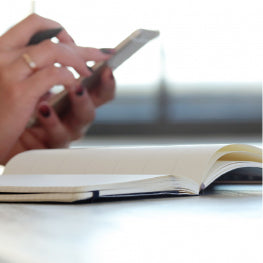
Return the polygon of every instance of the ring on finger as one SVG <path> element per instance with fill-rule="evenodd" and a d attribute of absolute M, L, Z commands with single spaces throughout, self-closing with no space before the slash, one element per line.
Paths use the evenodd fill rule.
<path fill-rule="evenodd" d="M 36 64 L 32 58 L 30 57 L 28 53 L 24 53 L 22 56 L 24 60 L 28 66 L 32 71 L 33 73 L 37 71 L 38 69 Z"/>

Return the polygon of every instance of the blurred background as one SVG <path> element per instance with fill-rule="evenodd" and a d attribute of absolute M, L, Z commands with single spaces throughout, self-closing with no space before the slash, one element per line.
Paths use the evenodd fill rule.
<path fill-rule="evenodd" d="M 221 143 L 230 142 L 261 143 L 262 117 L 262 78 L 263 38 L 262 29 L 263 21 L 261 0 L 186 0 L 182 1 L 176 0 L 135 0 L 131 1 L 111 0 L 92 1 L 88 0 L 61 1 L 55 0 L 9 0 L 0 8 L 0 29 L 1 33 L 33 11 L 43 16 L 59 21 L 73 37 L 77 44 L 102 48 L 115 46 L 137 28 L 158 29 L 161 33 L 160 37 L 148 44 L 114 72 L 117 84 L 116 100 L 98 109 L 96 120 L 84 140 L 74 143 L 73 146 L 124 143 L 189 143 L 210 142 Z"/>

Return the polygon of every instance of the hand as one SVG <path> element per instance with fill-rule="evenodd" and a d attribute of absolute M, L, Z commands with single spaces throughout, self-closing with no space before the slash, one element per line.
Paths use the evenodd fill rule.
<path fill-rule="evenodd" d="M 38 119 L 41 125 L 34 126 L 31 128 L 26 128 L 11 151 L 6 158 L 6 161 L 15 155 L 21 152 L 32 149 L 58 148 L 65 147 L 73 140 L 80 138 L 86 131 L 87 125 L 93 121 L 96 107 L 105 103 L 113 98 L 114 92 L 115 82 L 110 69 L 106 69 L 101 76 L 101 82 L 97 88 L 98 93 L 96 94 L 89 95 L 86 90 L 80 87 L 69 89 L 69 94 L 72 104 L 71 111 L 60 120 L 50 105 L 45 101 L 41 101 L 38 106 Z"/>
<path fill-rule="evenodd" d="M 31 149 L 64 147 L 72 140 L 79 138 L 83 133 L 83 128 L 93 120 L 95 113 L 95 108 L 103 104 L 112 99 L 114 95 L 115 85 L 114 79 L 111 70 L 106 68 L 101 77 L 101 82 L 95 91 L 89 94 L 79 86 L 78 82 L 74 77 L 72 73 L 68 70 L 67 66 L 73 67 L 81 76 L 90 76 L 91 74 L 86 65 L 86 61 L 90 60 L 95 61 L 107 60 L 111 56 L 93 48 L 85 48 L 76 46 L 72 39 L 64 29 L 58 34 L 59 43 L 55 44 L 48 40 L 44 41 L 38 45 L 27 47 L 26 45 L 33 34 L 44 29 L 62 27 L 54 21 L 45 19 L 36 15 L 31 15 L 10 30 L 0 38 L 0 146 L 0 163 L 4 163 L 14 155 L 25 150 Z M 71 101 L 71 110 L 64 116 L 60 119 L 44 99 L 40 100 L 49 90 L 53 85 L 63 85 L 68 89 Z M 40 125 L 26 130 L 26 125 L 30 117 L 34 111 L 38 112 Z M 33 72 L 23 58 L 23 54 L 27 54 L 33 59 L 37 66 L 37 71 Z M 62 67 L 55 67 L 53 63 L 59 63 Z"/>

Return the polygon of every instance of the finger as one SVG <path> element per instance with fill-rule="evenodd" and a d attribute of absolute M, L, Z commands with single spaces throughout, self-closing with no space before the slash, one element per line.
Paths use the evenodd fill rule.
<path fill-rule="evenodd" d="M 49 91 L 45 93 L 39 100 L 40 101 L 47 101 L 51 98 L 53 93 L 51 92 L 53 91 Z"/>
<path fill-rule="evenodd" d="M 32 69 L 27 66 L 22 54 L 28 54 L 35 63 L 38 69 L 40 69 L 49 64 L 59 63 L 65 66 L 70 66 L 74 68 L 80 75 L 85 76 L 91 76 L 91 71 L 87 68 L 86 61 L 104 61 L 109 59 L 111 55 L 104 53 L 100 49 L 79 47 L 70 45 L 60 44 L 55 44 L 48 40 L 47 40 L 35 46 L 25 48 L 25 47 L 17 49 L 10 51 L 0 52 L 0 66 L 3 64 L 6 68 L 9 64 L 8 72 L 17 72 L 13 79 L 18 81 L 25 78 L 32 73 Z"/>
<path fill-rule="evenodd" d="M 36 14 L 32 14 L 13 27 L 2 36 L 0 42 L 0 49 L 9 50 L 14 48 L 26 46 L 32 36 L 36 33 L 43 30 L 55 28 L 61 28 L 62 26 L 58 23 L 52 20 L 44 18 Z M 71 37 L 64 29 L 56 36 L 60 41 L 66 43 L 74 43 Z"/>
<path fill-rule="evenodd" d="M 75 46 L 75 48 L 78 54 L 86 61 L 95 61 L 97 62 L 107 60 L 115 53 L 115 50 L 113 49 L 100 49 L 89 47 L 83 47 Z"/>
<path fill-rule="evenodd" d="M 41 102 L 38 106 L 38 119 L 41 125 L 46 132 L 48 137 L 47 146 L 50 148 L 59 148 L 68 146 L 71 140 L 71 137 L 69 132 L 66 128 L 62 123 L 54 111 L 49 105 L 47 102 Z"/>
<path fill-rule="evenodd" d="M 17 87 L 20 91 L 20 93 L 29 94 L 31 99 L 32 98 L 38 100 L 38 99 L 49 91 L 53 86 L 58 85 L 65 85 L 69 86 L 74 85 L 76 81 L 73 75 L 67 68 L 63 67 L 61 67 L 49 66 L 37 72 L 31 76 L 20 83 L 19 87 Z"/>
<path fill-rule="evenodd" d="M 33 133 L 31 133 L 29 129 L 26 129 L 20 137 L 20 141 L 25 150 L 36 149 L 45 149 L 46 147 L 42 140 L 41 142 Z"/>
<path fill-rule="evenodd" d="M 94 89 L 90 92 L 90 95 L 95 106 L 98 107 L 113 99 L 114 99 L 115 93 L 115 86 L 116 86 L 114 77 L 110 68 L 105 68 L 100 77 L 100 79 L 99 86 Z"/>
<path fill-rule="evenodd" d="M 87 67 L 86 62 L 80 55 L 76 53 L 74 49 L 68 45 L 61 43 L 56 44 L 48 40 L 46 40 L 41 43 L 37 45 L 27 48 L 27 50 L 20 50 L 24 52 L 19 56 L 17 60 L 13 62 L 10 66 L 12 71 L 17 72 L 16 77 L 18 81 L 23 79 L 27 77 L 32 74 L 32 69 L 27 65 L 27 61 L 25 61 L 24 54 L 27 54 L 30 58 L 35 64 L 38 69 L 42 69 L 47 66 L 57 63 L 61 64 L 63 66 L 68 66 L 73 68 L 81 75 L 86 76 L 90 76 L 91 74 L 90 70 Z"/>
<path fill-rule="evenodd" d="M 15 121 L 17 122 L 17 132 L 25 128 L 26 124 L 29 120 L 34 111 L 36 105 L 40 98 L 50 90 L 53 86 L 61 84 L 62 85 L 75 85 L 76 80 L 71 72 L 65 68 L 57 68 L 53 66 L 37 72 L 30 77 L 19 83 L 8 83 L 4 85 L 2 93 L 5 99 L 1 102 L 8 106 L 13 105 L 12 107 L 6 110 L 7 116 L 17 116 L 16 120 L 12 120 L 15 118 L 9 118 L 10 122 Z"/>
<path fill-rule="evenodd" d="M 72 87 L 69 89 L 68 87 L 68 92 L 70 99 L 71 105 L 71 109 L 68 115 L 65 116 L 64 121 L 70 131 L 71 131 L 73 139 L 77 139 L 83 135 L 83 131 L 85 131 L 87 126 L 91 124 L 95 117 L 95 107 L 86 89 L 81 86 L 76 86 L 78 87 Z"/>

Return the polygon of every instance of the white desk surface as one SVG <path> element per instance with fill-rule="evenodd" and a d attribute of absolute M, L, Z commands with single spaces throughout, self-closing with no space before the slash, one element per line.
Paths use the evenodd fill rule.
<path fill-rule="evenodd" d="M 121 201 L 87 204 L 0 204 L 0 262 L 25 263 L 33 263 L 72 262 L 77 263 L 88 262 L 92 263 L 117 262 L 155 262 L 225 262 L 262 262 L 263 227 L 262 216 L 262 186 L 219 186 L 215 189 L 202 196 L 163 198 Z"/>
<path fill-rule="evenodd" d="M 219 186 L 214 190 L 202 196 L 163 198 L 121 201 L 87 204 L 12 204 L 0 203 L 0 263 L 61 263 L 107 263 L 134 263 L 185 262 L 220 263 L 263 262 L 262 248 L 263 238 L 262 186 L 247 186 Z M 117 142 L 107 139 L 100 138 L 77 142 L 72 145 L 76 147 L 115 144 L 127 144 L 126 138 L 119 138 Z M 173 143 L 178 144 L 186 142 L 171 138 L 160 140 L 153 138 L 145 143 Z M 236 141 L 231 138 L 227 141 L 223 137 L 222 142 L 236 142 L 253 141 L 249 139 Z M 134 145 L 143 143 L 136 138 L 128 143 Z M 203 143 L 202 139 L 197 139 L 188 143 Z M 208 143 L 220 142 L 212 138 Z"/>

